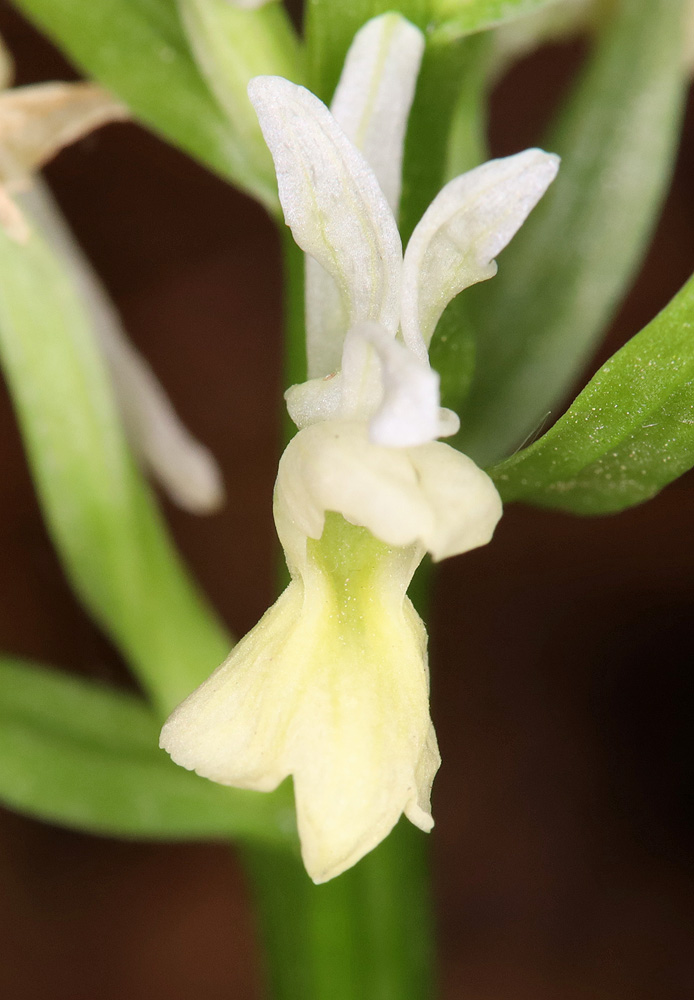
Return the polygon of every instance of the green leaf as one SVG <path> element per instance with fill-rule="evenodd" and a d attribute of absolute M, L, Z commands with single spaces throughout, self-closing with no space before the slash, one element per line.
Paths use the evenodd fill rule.
<path fill-rule="evenodd" d="M 432 14 L 438 24 L 434 31 L 436 37 L 450 40 L 498 26 L 557 3 L 559 0 L 432 0 Z"/>
<path fill-rule="evenodd" d="M 273 171 L 271 156 L 264 141 L 256 115 L 247 94 L 248 81 L 256 75 L 279 75 L 301 84 L 303 70 L 299 43 L 292 25 L 282 4 L 274 2 L 256 10 L 241 9 L 227 0 L 177 0 L 183 24 L 203 75 L 240 136 L 244 137 L 247 147 L 258 143 L 264 150 L 269 166 L 266 171 Z"/>
<path fill-rule="evenodd" d="M 178 17 L 174 0 L 58 0 L 14 0 L 15 5 L 43 31 L 82 69 L 124 100 L 142 122 L 254 196 L 273 212 L 278 211 L 275 181 L 269 156 L 259 153 L 255 145 L 248 145 L 221 109 L 196 65 Z"/>
<path fill-rule="evenodd" d="M 140 698 L 30 663 L 4 657 L 0 662 L 0 802 L 15 810 L 69 827 L 112 836 L 163 839 L 232 838 L 264 843 L 291 844 L 294 838 L 293 804 L 289 785 L 269 795 L 224 788 L 177 767 L 158 746 L 159 722 Z"/>
<path fill-rule="evenodd" d="M 498 277 L 466 293 L 476 329 L 477 368 L 456 444 L 483 465 L 499 459 L 536 428 L 562 397 L 590 355 L 642 260 L 671 171 L 684 92 L 681 0 L 622 0 L 544 146 L 563 155 L 559 177 L 500 260 Z"/>
<path fill-rule="evenodd" d="M 587 515 L 613 513 L 648 499 L 694 465 L 694 276 L 669 305 L 642 331 L 604 365 L 564 415 L 539 441 L 490 471 L 504 501 L 519 500 Z"/>
<path fill-rule="evenodd" d="M 231 643 L 191 581 L 172 544 L 152 496 L 127 447 L 108 376 L 84 307 L 78 298 L 64 263 L 35 229 L 24 243 L 15 242 L 0 226 L 0 356 L 17 414 L 44 515 L 69 579 L 82 602 L 116 642 L 161 710 L 167 713 L 225 658 Z"/>
<path fill-rule="evenodd" d="M 281 3 L 274 2 L 256 10 L 242 9 L 226 0 L 178 0 L 180 15 L 199 66 L 212 92 L 226 113 L 240 144 L 246 153 L 249 168 L 266 188 L 273 191 L 274 203 L 271 207 L 279 214 L 273 163 L 247 92 L 248 82 L 257 75 L 278 75 L 299 83 L 303 82 L 303 67 L 298 39 L 286 11 Z"/>

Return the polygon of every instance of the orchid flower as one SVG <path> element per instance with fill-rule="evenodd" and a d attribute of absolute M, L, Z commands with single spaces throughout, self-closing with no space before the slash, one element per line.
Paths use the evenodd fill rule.
<path fill-rule="evenodd" d="M 403 256 L 396 221 L 403 139 L 423 47 L 422 34 L 397 14 L 374 18 L 356 35 L 330 112 L 311 92 L 278 77 L 255 78 L 248 89 L 276 167 L 281 205 L 296 242 L 307 254 L 307 344 L 310 381 L 287 391 L 288 409 L 299 429 L 280 460 L 273 514 L 292 578 L 285 592 L 218 670 L 175 711 L 163 728 L 161 744 L 178 763 L 218 782 L 268 792 L 293 775 L 302 858 L 313 881 L 324 882 L 350 867 L 387 835 L 403 813 L 422 830 L 431 830 L 430 790 L 440 759 L 429 711 L 426 630 L 405 593 L 415 570 L 427 550 L 437 561 L 488 543 L 501 513 L 501 501 L 490 479 L 470 459 L 435 438 L 456 432 L 458 417 L 439 407 L 438 377 L 429 367 L 427 347 L 444 307 L 461 289 L 495 274 L 494 256 L 505 246 L 556 175 L 557 159 L 536 149 L 486 164 L 447 184 L 424 215 Z"/>
<path fill-rule="evenodd" d="M 38 173 L 41 167 L 64 147 L 106 123 L 129 118 L 128 110 L 101 88 L 91 83 L 50 83 L 3 90 L 0 94 L 0 223 L 17 244 L 18 254 L 34 229 L 47 241 L 81 294 L 108 366 L 115 395 L 133 451 L 154 473 L 175 502 L 192 512 L 205 513 L 216 509 L 224 499 L 220 472 L 210 452 L 190 435 L 180 421 L 164 391 L 148 365 L 131 344 L 115 309 Z M 1 86 L 8 86 L 12 65 L 4 49 L 0 49 Z"/>

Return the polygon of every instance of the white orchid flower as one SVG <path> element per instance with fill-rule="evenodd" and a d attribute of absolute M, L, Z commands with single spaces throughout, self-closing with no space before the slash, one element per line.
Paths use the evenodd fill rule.
<path fill-rule="evenodd" d="M 66 146 L 104 124 L 129 118 L 127 109 L 99 86 L 89 83 L 48 83 L 4 90 L 0 95 L 0 223 L 17 244 L 18 254 L 34 228 L 60 258 L 68 276 L 81 294 L 110 372 L 115 395 L 133 451 L 159 480 L 174 502 L 194 513 L 210 513 L 222 504 L 224 493 L 220 471 L 210 451 L 191 436 L 179 419 L 151 368 L 130 343 L 117 312 L 39 174 L 40 168 Z M 11 64 L 5 50 L 0 48 L 0 67 L 8 66 L 2 74 L 4 83 L 9 83 Z"/>
<path fill-rule="evenodd" d="M 434 201 L 415 230 L 403 259 L 396 220 L 403 138 L 423 46 L 421 33 L 397 14 L 375 18 L 359 32 L 351 48 L 331 112 L 310 92 L 279 77 L 256 78 L 248 89 L 276 167 L 281 205 L 296 241 L 307 254 L 308 382 L 287 392 L 288 410 L 300 429 L 280 460 L 273 512 L 292 578 L 286 591 L 219 669 L 173 713 L 163 730 L 161 743 L 178 763 L 223 784 L 268 791 L 292 774 L 304 864 L 315 882 L 324 882 L 351 866 L 388 834 L 402 813 L 423 830 L 431 829 L 430 789 L 440 760 L 429 712 L 426 632 L 405 591 L 426 550 L 438 560 L 488 543 L 501 513 L 501 501 L 490 479 L 470 459 L 435 438 L 455 432 L 458 418 L 439 407 L 438 377 L 430 368 L 426 349 L 444 307 L 461 289 L 495 274 L 494 256 L 505 246 L 555 176 L 558 160 L 536 149 L 487 164 L 449 183 Z"/>

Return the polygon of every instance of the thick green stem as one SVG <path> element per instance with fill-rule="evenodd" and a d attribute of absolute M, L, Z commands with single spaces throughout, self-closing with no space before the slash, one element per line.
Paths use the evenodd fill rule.
<path fill-rule="evenodd" d="M 265 975 L 272 1000 L 423 1000 L 433 997 L 432 958 L 432 923 L 428 876 L 426 836 L 403 819 L 387 840 L 352 869 L 331 882 L 318 886 L 312 885 L 298 857 L 265 848 L 245 848 L 242 856 L 251 882 L 256 911 L 265 946 Z"/>

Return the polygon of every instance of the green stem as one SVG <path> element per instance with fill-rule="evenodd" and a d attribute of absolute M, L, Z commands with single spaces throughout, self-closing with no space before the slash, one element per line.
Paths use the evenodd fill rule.
<path fill-rule="evenodd" d="M 272 1000 L 428 1000 L 433 996 L 432 961 L 432 922 L 428 875 L 426 836 L 403 819 L 387 840 L 352 869 L 331 882 L 317 887 L 310 882 L 298 857 L 266 848 L 248 847 L 241 853 L 251 884 L 256 913 L 265 946 L 265 975 Z"/>

